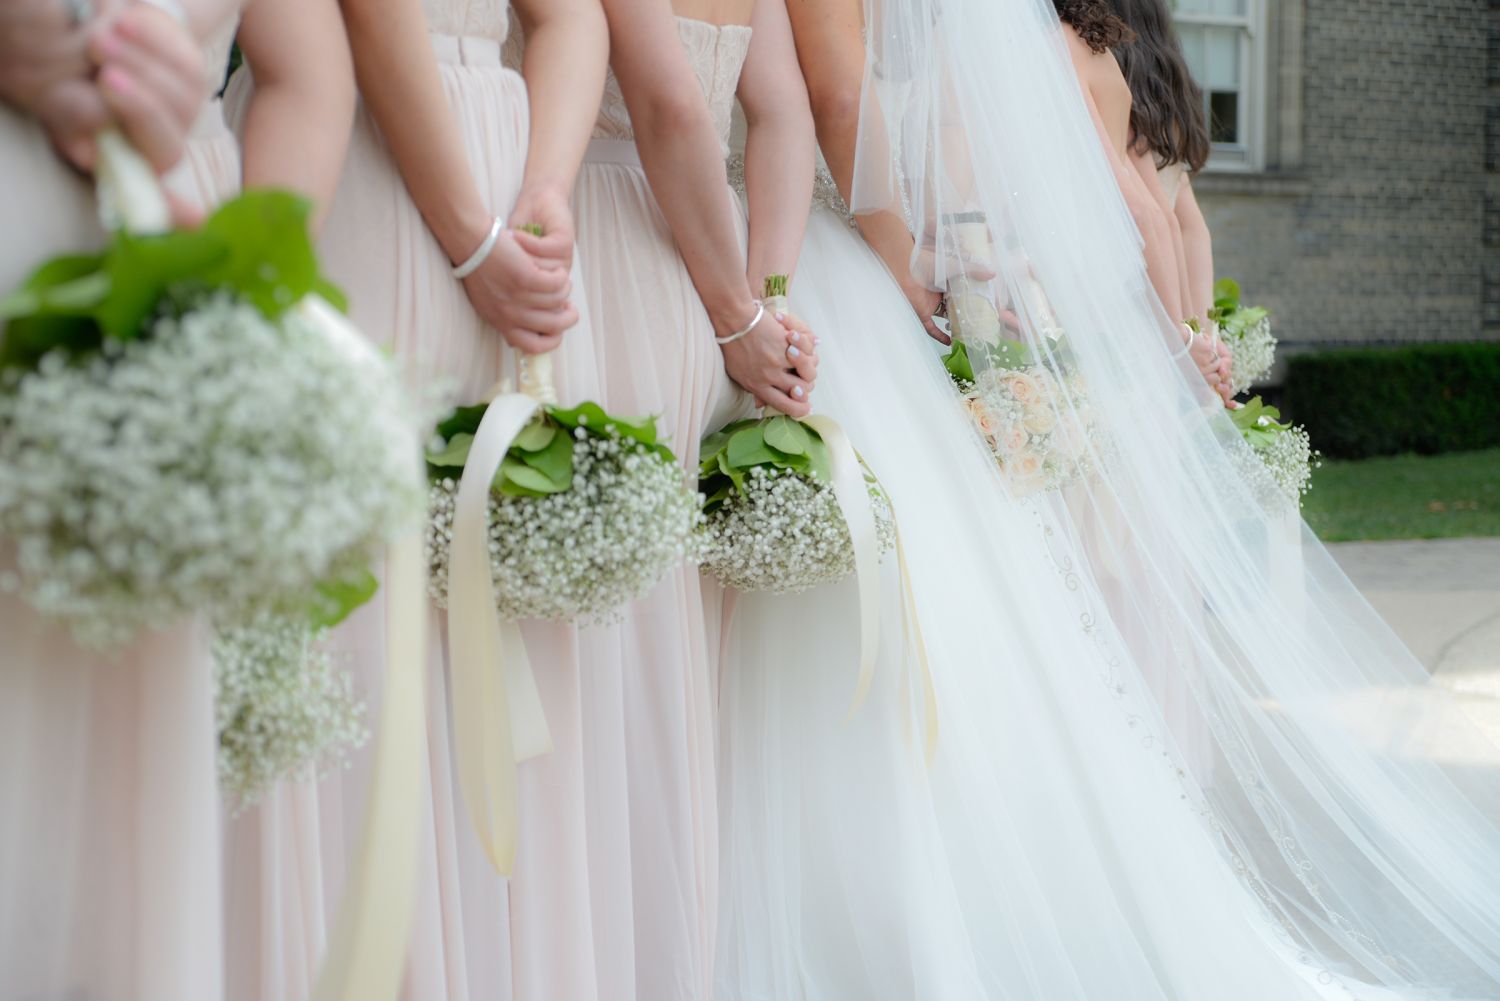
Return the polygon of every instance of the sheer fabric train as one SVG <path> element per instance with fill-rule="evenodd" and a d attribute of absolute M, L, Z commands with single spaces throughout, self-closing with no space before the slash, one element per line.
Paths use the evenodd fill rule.
<path fill-rule="evenodd" d="M 818 406 L 842 421 L 892 496 L 906 542 L 939 698 L 941 729 L 937 760 L 922 768 L 892 580 L 888 582 L 878 698 L 841 730 L 852 681 L 852 597 L 839 587 L 792 600 L 741 595 L 726 645 L 721 746 L 725 839 L 719 987 L 727 998 L 1338 998 L 1500 998 L 1500 784 L 1491 747 L 1374 614 L 1250 459 L 1182 353 L 1180 337 L 1148 288 L 1135 234 L 1106 169 L 1049 7 L 1026 0 L 875 0 L 854 209 L 903 211 L 918 236 L 917 275 L 990 304 L 1001 351 L 971 345 L 982 400 L 1007 378 L 1010 340 L 1055 375 L 1045 396 L 1052 424 L 1080 432 L 1064 476 L 1039 484 L 983 447 L 894 284 L 834 213 L 815 211 L 792 302 L 823 337 Z"/>

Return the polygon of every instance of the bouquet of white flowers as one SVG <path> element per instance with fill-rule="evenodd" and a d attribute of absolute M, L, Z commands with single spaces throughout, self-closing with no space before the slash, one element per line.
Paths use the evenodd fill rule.
<path fill-rule="evenodd" d="M 705 496 L 700 561 L 705 568 L 726 585 L 743 590 L 794 593 L 847 577 L 855 568 L 855 546 L 832 483 L 832 464 L 827 443 L 814 427 L 780 414 L 768 417 L 738 421 L 711 435 L 703 444 L 699 488 Z M 861 471 L 875 520 L 879 553 L 889 552 L 896 540 L 890 504 L 872 473 L 861 462 Z"/>
<path fill-rule="evenodd" d="M 537 618 L 581 622 L 608 620 L 627 602 L 642 595 L 687 554 L 698 519 L 698 497 L 689 487 L 670 447 L 659 441 L 654 418 L 622 418 L 607 414 L 597 403 L 587 402 L 571 408 L 544 404 L 512 440 L 492 484 L 488 499 L 488 548 L 497 610 L 507 619 Z M 428 453 L 430 521 L 426 544 L 430 593 L 440 607 L 447 607 L 450 550 L 459 479 L 489 404 L 460 407 L 441 423 Z"/>
<path fill-rule="evenodd" d="M 168 232 L 165 205 L 153 177 L 116 135 L 100 136 L 106 179 L 100 198 L 128 222 L 101 253 L 49 260 L 0 304 L 0 537 L 14 552 L 15 573 L 0 583 L 19 591 L 39 612 L 64 622 L 81 643 L 106 648 L 126 644 L 136 632 L 198 614 L 235 637 L 271 616 L 285 618 L 305 631 L 334 624 L 376 589 L 367 565 L 375 551 L 421 506 L 413 456 L 415 423 L 392 363 L 376 353 L 328 302 L 340 296 L 318 273 L 303 200 L 281 192 L 248 193 L 225 204 L 197 230 Z M 265 746 L 265 762 L 232 768 L 225 784 L 242 795 L 343 740 L 336 735 L 269 750 L 265 734 L 238 743 L 234 722 L 255 715 L 236 711 L 225 716 L 224 746 Z"/>
<path fill-rule="evenodd" d="M 1208 314 L 1231 351 L 1231 389 L 1237 396 L 1270 373 L 1274 361 L 1276 340 L 1272 334 L 1269 313 L 1265 308 L 1242 306 L 1240 285 L 1232 279 L 1220 279 L 1214 286 L 1214 305 Z"/>
<path fill-rule="evenodd" d="M 709 436 L 702 444 L 699 474 L 705 519 L 699 553 L 701 565 L 726 585 L 742 590 L 794 593 L 844 578 L 856 569 L 856 546 L 834 484 L 834 458 L 815 419 L 803 422 L 779 413 L 735 422 Z M 856 459 L 874 519 L 877 556 L 895 546 L 895 525 L 888 499 L 863 460 Z M 787 275 L 773 275 L 766 278 L 764 304 L 768 311 L 786 311 Z"/>
<path fill-rule="evenodd" d="M 1228 413 L 1257 459 L 1256 468 L 1245 471 L 1252 482 L 1270 483 L 1281 496 L 1298 501 L 1311 487 L 1312 469 L 1321 464 L 1318 453 L 1312 449 L 1307 430 L 1281 421 L 1279 409 L 1265 405 L 1258 396 Z"/>

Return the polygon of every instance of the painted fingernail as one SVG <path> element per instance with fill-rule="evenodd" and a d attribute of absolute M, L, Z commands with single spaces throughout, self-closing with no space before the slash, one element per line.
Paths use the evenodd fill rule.
<path fill-rule="evenodd" d="M 790 339 L 794 344 L 800 341 L 801 336 L 799 332 L 793 331 L 790 336 Z"/>
<path fill-rule="evenodd" d="M 789 358 L 796 358 L 800 356 L 801 352 L 796 346 L 790 346 L 787 350 L 787 354 Z"/>
<path fill-rule="evenodd" d="M 127 95 L 133 92 L 135 84 L 126 72 L 115 67 L 107 67 L 99 76 L 104 85 L 122 95 Z"/>
<path fill-rule="evenodd" d="M 779 322 L 784 323 L 786 318 L 784 313 L 778 310 L 774 315 L 776 320 Z"/>
<path fill-rule="evenodd" d="M 792 391 L 794 396 L 799 399 L 803 398 L 805 394 L 801 386 L 795 386 Z"/>

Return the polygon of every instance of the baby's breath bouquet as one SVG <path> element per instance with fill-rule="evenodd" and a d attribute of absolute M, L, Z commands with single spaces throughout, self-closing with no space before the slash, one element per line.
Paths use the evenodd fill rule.
<path fill-rule="evenodd" d="M 1276 340 L 1272 334 L 1269 313 L 1265 308 L 1242 306 L 1240 285 L 1232 279 L 1220 279 L 1214 286 L 1214 305 L 1208 314 L 1231 351 L 1231 388 L 1236 395 L 1247 390 L 1257 381 L 1269 374 L 1274 361 Z"/>
<path fill-rule="evenodd" d="M 308 205 L 286 192 L 250 192 L 225 204 L 197 230 L 171 231 L 159 187 L 118 136 L 101 135 L 102 200 L 128 223 L 100 253 L 49 260 L 0 304 L 0 542 L 14 568 L 0 583 L 20 593 L 38 612 L 64 623 L 81 644 L 106 649 L 126 645 L 139 630 L 160 628 L 197 614 L 235 637 L 271 617 L 284 617 L 305 631 L 333 624 L 375 591 L 368 564 L 375 550 L 421 505 L 413 458 L 414 426 L 392 362 L 373 351 L 330 304 L 339 294 L 321 277 L 307 230 Z M 300 753 L 283 747 L 269 754 L 284 763 Z"/>
<path fill-rule="evenodd" d="M 1312 449 L 1306 429 L 1280 421 L 1278 408 L 1266 406 L 1258 396 L 1228 413 L 1258 461 L 1255 468 L 1245 471 L 1253 483 L 1270 483 L 1281 496 L 1298 501 L 1311 487 L 1311 469 L 1320 464 L 1318 453 Z"/>
<path fill-rule="evenodd" d="M 1087 472 L 1099 435 L 1082 377 L 1066 362 L 1069 351 L 1060 336 L 1045 359 L 1018 340 L 956 342 L 942 361 L 961 396 L 965 408 L 1013 488 L 1021 495 L 1063 487 Z M 984 352 L 984 363 L 976 374 L 970 350 Z"/>
<path fill-rule="evenodd" d="M 573 408 L 544 405 L 513 441 L 493 481 L 488 501 L 490 563 L 498 611 L 507 619 L 535 618 L 589 622 L 609 619 L 624 603 L 641 596 L 689 552 L 689 543 L 699 519 L 698 502 L 670 448 L 659 440 L 654 418 L 623 418 L 607 414 L 597 403 L 585 402 Z M 439 425 L 427 455 L 431 517 L 426 543 L 430 593 L 440 607 L 446 607 L 452 530 L 459 480 L 488 404 L 460 407 Z"/>
<path fill-rule="evenodd" d="M 724 584 L 743 590 L 793 593 L 842 579 L 855 570 L 854 543 L 832 485 L 830 450 L 816 429 L 779 413 L 770 417 L 734 422 L 704 440 L 699 484 L 706 497 L 700 563 Z M 886 553 L 895 545 L 895 529 L 890 505 L 874 476 L 864 468 L 864 478 L 874 513 L 880 553 Z"/>
<path fill-rule="evenodd" d="M 701 565 L 725 584 L 741 590 L 793 593 L 842 579 L 855 570 L 855 545 L 833 485 L 833 461 L 829 446 L 817 428 L 779 413 L 735 422 L 709 436 L 702 444 L 699 477 L 706 520 L 701 536 Z M 895 524 L 890 505 L 875 476 L 859 461 L 874 516 L 878 550 L 883 554 L 895 546 Z M 766 279 L 764 305 L 770 311 L 787 311 L 787 276 L 774 274 Z"/>

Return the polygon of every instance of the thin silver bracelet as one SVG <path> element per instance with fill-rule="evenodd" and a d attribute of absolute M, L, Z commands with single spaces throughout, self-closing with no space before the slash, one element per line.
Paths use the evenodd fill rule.
<path fill-rule="evenodd" d="M 476 271 L 493 251 L 504 225 L 503 217 L 495 216 L 485 238 L 469 258 L 452 268 L 452 274 L 454 278 L 462 280 Z"/>
<path fill-rule="evenodd" d="M 732 343 L 748 335 L 764 318 L 766 310 L 762 299 L 754 300 L 756 308 L 754 316 L 747 326 L 731 334 L 721 337 L 715 336 L 716 343 L 722 346 Z"/>

